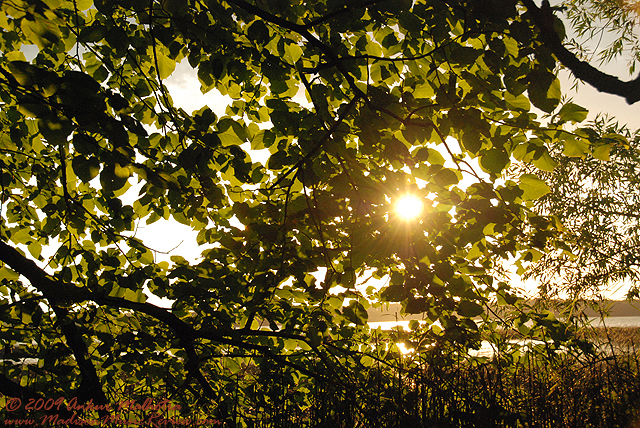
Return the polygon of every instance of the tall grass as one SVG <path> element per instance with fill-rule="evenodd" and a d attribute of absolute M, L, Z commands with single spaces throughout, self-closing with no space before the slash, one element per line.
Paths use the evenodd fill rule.
<path fill-rule="evenodd" d="M 640 359 L 634 345 L 640 329 L 610 329 L 609 331 L 599 330 L 595 338 L 601 346 L 592 354 L 567 350 L 559 351 L 540 344 L 524 349 L 500 349 L 491 358 L 464 356 L 447 347 L 412 357 L 396 356 L 396 365 L 374 367 L 362 376 L 358 389 L 346 390 L 327 379 L 323 381 L 305 380 L 303 386 L 287 382 L 285 373 L 271 373 L 269 378 L 254 379 L 255 397 L 251 413 L 236 421 L 241 426 L 268 428 L 301 427 L 365 427 L 369 428 L 412 427 L 534 427 L 538 428 L 575 427 L 640 427 Z M 299 386 L 310 392 L 309 404 L 301 404 L 295 397 L 295 391 Z M 603 339 L 614 341 L 604 343 Z"/>

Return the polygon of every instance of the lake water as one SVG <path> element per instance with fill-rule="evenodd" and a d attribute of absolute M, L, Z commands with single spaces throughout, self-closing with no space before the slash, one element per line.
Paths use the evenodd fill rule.
<path fill-rule="evenodd" d="M 601 319 L 597 318 L 589 318 L 593 326 L 600 327 L 606 326 L 609 327 L 640 327 L 640 316 L 618 316 L 614 317 L 608 317 L 604 318 L 604 326 Z"/>
<path fill-rule="evenodd" d="M 590 317 L 589 320 L 593 327 L 640 327 L 640 316 L 616 316 L 614 317 L 606 317 L 603 324 L 602 318 Z M 396 326 L 401 325 L 407 330 L 410 321 L 406 320 L 402 321 L 370 322 L 369 324 L 371 328 L 376 328 L 379 326 L 384 330 L 388 330 Z M 491 344 L 489 342 L 483 341 L 480 349 L 470 351 L 471 355 L 483 357 L 490 357 L 494 355 L 495 351 Z M 528 343 L 520 340 L 515 340 L 512 342 L 522 345 Z M 529 341 L 531 344 L 542 343 L 537 341 Z"/>

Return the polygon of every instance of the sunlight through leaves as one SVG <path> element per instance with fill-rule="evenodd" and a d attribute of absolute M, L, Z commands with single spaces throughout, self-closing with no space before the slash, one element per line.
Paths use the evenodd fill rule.
<path fill-rule="evenodd" d="M 396 202 L 395 207 L 395 211 L 397 215 L 403 219 L 407 220 L 411 220 L 417 218 L 422 212 L 423 208 L 423 204 L 422 199 L 414 195 L 409 194 L 403 196 Z"/>

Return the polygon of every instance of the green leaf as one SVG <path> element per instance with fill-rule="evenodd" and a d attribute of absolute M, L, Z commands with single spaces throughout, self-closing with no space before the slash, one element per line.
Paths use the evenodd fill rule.
<path fill-rule="evenodd" d="M 425 98 L 429 99 L 435 95 L 435 92 L 430 82 L 427 81 L 421 84 L 417 85 L 411 93 L 415 98 Z"/>
<path fill-rule="evenodd" d="M 498 148 L 494 148 L 486 152 L 481 156 L 480 161 L 480 165 L 487 171 L 497 174 L 499 174 L 505 169 L 509 162 L 509 155 L 505 151 Z"/>
<path fill-rule="evenodd" d="M 121 166 L 117 164 L 113 164 L 105 166 L 100 174 L 100 181 L 101 185 L 104 190 L 114 192 L 119 190 L 123 188 L 127 182 L 129 175 L 129 171 L 126 169 L 126 173 Z"/>
<path fill-rule="evenodd" d="M 296 44 L 290 43 L 285 46 L 285 54 L 282 58 L 289 63 L 296 63 L 303 54 L 302 48 Z"/>
<path fill-rule="evenodd" d="M 457 311 L 461 316 L 470 318 L 479 316 L 485 312 L 482 306 L 475 302 L 466 300 L 461 300 L 458 305 Z"/>
<path fill-rule="evenodd" d="M 519 187 L 523 190 L 522 200 L 533 200 L 538 199 L 546 194 L 550 192 L 550 188 L 545 182 L 535 175 L 531 174 L 523 174 L 519 179 L 520 182 Z"/>
<path fill-rule="evenodd" d="M 272 131 L 268 130 L 261 130 L 255 134 L 251 141 L 251 150 L 259 150 L 271 147 L 274 144 L 276 135 Z"/>
<path fill-rule="evenodd" d="M 14 271 L 5 265 L 0 268 L 0 278 L 5 278 L 9 280 L 18 280 L 20 276 L 20 274 Z"/>
<path fill-rule="evenodd" d="M 528 80 L 527 90 L 528 90 L 530 100 L 535 106 L 544 111 L 550 113 L 558 106 L 561 98 L 560 83 L 555 75 L 547 71 L 534 70 L 527 76 Z"/>
<path fill-rule="evenodd" d="M 172 59 L 163 53 L 159 51 L 156 52 L 156 57 L 158 68 L 158 77 L 161 79 L 165 79 L 169 77 L 174 71 L 176 67 L 176 61 Z"/>
<path fill-rule="evenodd" d="M 194 167 L 201 161 L 203 156 L 205 152 L 203 147 L 196 143 L 192 143 L 190 146 L 183 150 L 178 157 L 178 162 L 186 171 Z"/>
<path fill-rule="evenodd" d="M 133 290 L 115 285 L 109 294 L 110 297 L 115 297 L 122 298 L 128 301 L 139 303 L 143 303 L 146 302 L 146 297 L 142 291 L 143 290 Z"/>
<path fill-rule="evenodd" d="M 73 140 L 73 145 L 77 152 L 84 155 L 88 155 L 97 154 L 99 147 L 98 142 L 92 137 L 83 133 L 79 133 L 74 135 Z"/>
<path fill-rule="evenodd" d="M 558 166 L 558 162 L 551 157 L 546 150 L 539 159 L 533 160 L 533 164 L 538 168 L 544 171 L 548 171 L 550 172 L 554 170 Z"/>
<path fill-rule="evenodd" d="M 99 174 L 100 170 L 100 165 L 99 160 L 95 157 L 86 158 L 83 156 L 76 156 L 72 161 L 72 167 L 74 172 L 78 178 L 85 182 L 88 182 L 94 178 Z"/>
<path fill-rule="evenodd" d="M 388 302 L 400 302 L 410 297 L 411 293 L 401 284 L 391 284 L 384 288 L 381 294 L 382 300 Z"/>
<path fill-rule="evenodd" d="M 449 59 L 454 62 L 459 64 L 468 65 L 473 64 L 482 53 L 482 50 L 476 49 L 466 46 L 462 46 L 458 44 L 451 44 L 451 53 Z"/>
<path fill-rule="evenodd" d="M 519 41 L 512 37 L 505 36 L 502 39 L 508 54 L 515 58 L 517 58 L 519 54 L 520 50 L 519 45 Z"/>
<path fill-rule="evenodd" d="M 93 0 L 76 0 L 76 2 L 75 4 L 79 11 L 84 11 L 90 8 L 93 4 Z"/>
<path fill-rule="evenodd" d="M 250 39 L 251 40 L 264 45 L 269 41 L 270 35 L 269 30 L 262 20 L 257 20 L 249 26 L 247 30 L 247 34 Z"/>
<path fill-rule="evenodd" d="M 36 15 L 33 20 L 23 19 L 21 22 L 21 27 L 24 34 L 27 38 L 41 49 L 45 49 L 53 45 L 59 41 L 61 36 L 59 28 L 52 21 L 43 19 Z"/>
<path fill-rule="evenodd" d="M 410 298 L 406 303 L 404 308 L 404 312 L 408 314 L 416 314 L 423 313 L 428 311 L 430 307 L 429 301 L 425 298 Z"/>
<path fill-rule="evenodd" d="M 120 114 L 121 121 L 129 132 L 144 137 L 148 136 L 147 132 L 140 122 L 130 116 L 124 114 Z"/>
<path fill-rule="evenodd" d="M 355 300 L 350 300 L 349 305 L 343 308 L 343 314 L 347 320 L 356 324 L 357 325 L 365 325 L 368 318 L 368 314 L 366 310 L 363 305 L 359 302 Z"/>
<path fill-rule="evenodd" d="M 584 121 L 588 115 L 588 110 L 580 106 L 573 103 L 565 103 L 557 114 L 560 120 L 559 123 L 563 123 L 570 122 L 576 123 Z"/>
<path fill-rule="evenodd" d="M 225 132 L 217 134 L 221 142 L 223 147 L 238 146 L 244 143 L 244 140 L 240 139 L 233 129 L 229 128 L 230 129 Z"/>
<path fill-rule="evenodd" d="M 605 144 L 593 148 L 593 157 L 605 161 L 609 161 L 610 159 L 610 151 L 612 147 L 612 144 Z"/>
<path fill-rule="evenodd" d="M 522 94 L 515 96 L 508 92 L 504 92 L 504 98 L 506 102 L 508 107 L 515 110 L 529 111 L 531 107 L 530 101 L 527 97 Z"/>
<path fill-rule="evenodd" d="M 458 183 L 460 179 L 457 172 L 448 168 L 442 168 L 434 175 L 433 180 L 437 184 L 444 187 L 448 187 Z"/>
<path fill-rule="evenodd" d="M 433 165 L 439 165 L 443 166 L 445 162 L 444 157 L 436 150 L 432 148 L 427 147 L 423 147 L 416 151 L 413 155 L 414 159 L 419 162 L 427 162 Z"/>
<path fill-rule="evenodd" d="M 34 241 L 28 245 L 28 248 L 29 252 L 34 258 L 39 259 L 41 254 L 42 249 L 42 245 L 38 242 Z"/>
<path fill-rule="evenodd" d="M 584 157 L 589 149 L 589 145 L 586 141 L 581 138 L 571 134 L 567 134 L 567 136 L 564 140 L 564 147 L 563 154 L 567 156 L 574 157 Z"/>
<path fill-rule="evenodd" d="M 43 116 L 39 116 L 39 129 L 42 135 L 46 138 L 49 143 L 54 145 L 63 144 L 67 141 L 67 138 L 73 130 L 73 123 L 65 118 L 51 115 L 47 115 Z"/>
<path fill-rule="evenodd" d="M 226 146 L 242 145 L 247 139 L 245 127 L 239 122 L 226 117 L 218 120 L 217 127 L 219 132 L 217 135 L 220 139 L 223 146 L 228 147 Z"/>
<path fill-rule="evenodd" d="M 191 222 L 190 219 L 187 218 L 184 213 L 180 212 L 177 212 L 173 214 L 173 218 L 183 225 L 191 226 Z"/>
<path fill-rule="evenodd" d="M 37 68 L 27 62 L 23 61 L 11 61 L 8 65 L 9 70 L 18 83 L 23 86 L 30 86 L 34 84 L 36 79 Z"/>
<path fill-rule="evenodd" d="M 78 40 L 85 43 L 94 43 L 99 42 L 105 38 L 107 31 L 106 27 L 99 23 L 94 23 L 93 25 L 84 27 L 81 31 Z"/>
<path fill-rule="evenodd" d="M 501 305 L 513 305 L 518 301 L 518 297 L 512 294 L 503 291 L 497 294 L 498 299 L 498 303 Z"/>
<path fill-rule="evenodd" d="M 73 70 L 65 71 L 62 82 L 70 96 L 75 97 L 80 96 L 84 98 L 92 98 L 102 90 L 101 85 L 92 77 L 85 73 Z M 93 108 L 94 106 L 85 105 L 83 108 Z"/>

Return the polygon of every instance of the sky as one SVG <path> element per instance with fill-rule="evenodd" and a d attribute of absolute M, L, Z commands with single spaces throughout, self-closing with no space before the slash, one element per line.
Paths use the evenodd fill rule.
<path fill-rule="evenodd" d="M 570 90 L 574 83 L 573 77 L 564 69 L 560 74 L 561 86 L 565 94 L 573 99 L 573 102 L 586 108 L 589 110 L 588 120 L 592 120 L 597 113 L 605 113 L 615 118 L 621 123 L 627 124 L 629 129 L 634 130 L 640 128 L 640 102 L 633 105 L 628 105 L 625 100 L 618 96 L 599 92 L 592 87 L 583 83 L 579 84 L 577 89 Z M 607 70 L 610 74 L 618 76 L 622 80 L 631 80 L 623 64 L 619 63 L 614 66 L 600 67 L 603 71 Z"/>

